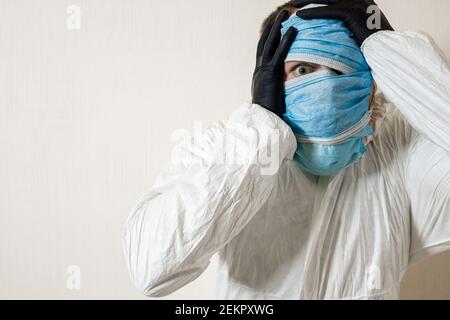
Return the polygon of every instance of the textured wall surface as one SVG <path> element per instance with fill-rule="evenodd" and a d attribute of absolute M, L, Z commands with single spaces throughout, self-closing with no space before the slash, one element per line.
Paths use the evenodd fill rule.
<path fill-rule="evenodd" d="M 131 288 L 121 249 L 121 236 L 123 224 L 129 212 L 141 195 L 149 189 L 156 175 L 169 159 L 172 145 L 171 134 L 177 128 L 191 129 L 196 120 L 206 125 L 214 120 L 223 119 L 249 97 L 259 25 L 266 14 L 283 1 L 275 0 L 188 0 L 0 0 L 0 298 L 108 298 L 142 298 Z M 424 30 L 431 34 L 450 57 L 449 20 L 450 0 L 378 0 L 397 30 Z M 403 298 L 450 298 L 450 253 L 429 260 L 411 270 L 403 282 Z M 168 298 L 214 298 L 214 263 L 198 280 L 182 289 Z M 69 290 L 67 285 L 75 274 L 67 274 L 71 265 L 78 266 L 81 273 L 81 290 Z"/>

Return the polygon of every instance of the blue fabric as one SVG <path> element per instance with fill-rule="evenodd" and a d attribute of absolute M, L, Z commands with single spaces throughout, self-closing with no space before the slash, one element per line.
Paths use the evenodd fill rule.
<path fill-rule="evenodd" d="M 299 144 L 294 158 L 303 170 L 311 174 L 318 176 L 331 176 L 335 175 L 347 167 L 360 160 L 367 150 L 366 147 L 361 138 L 352 138 L 339 145 Z"/>
<path fill-rule="evenodd" d="M 373 81 L 370 72 L 359 72 L 355 73 L 340 75 L 322 75 L 305 82 L 301 82 L 285 90 L 287 107 L 284 116 L 285 121 L 289 124 L 295 133 L 311 137 L 328 138 L 336 136 L 353 126 L 367 114 L 370 96 L 372 92 Z"/>
<path fill-rule="evenodd" d="M 300 55 L 311 55 L 322 58 L 329 59 L 342 63 L 350 68 L 354 71 L 369 71 L 370 69 L 356 41 L 350 37 L 351 33 L 347 28 L 344 23 L 338 20 L 319 19 L 309 20 L 304 20 L 295 15 L 286 20 L 283 24 L 281 32 L 283 36 L 291 26 L 296 28 L 298 32 L 297 36 L 288 54 L 287 60 L 295 60 L 295 56 Z"/>
<path fill-rule="evenodd" d="M 350 37 L 350 33 L 342 22 L 335 20 L 303 20 L 294 15 L 283 24 L 283 36 L 291 25 L 300 30 L 288 56 L 287 61 L 301 61 L 312 62 L 340 69 L 344 74 L 332 74 L 331 70 L 320 71 L 288 81 L 285 85 L 286 107 L 284 119 L 298 137 L 300 137 L 295 158 L 303 170 L 318 176 L 329 176 L 335 174 L 359 160 L 367 150 L 363 141 L 364 137 L 373 135 L 373 131 L 368 121 L 369 103 L 373 88 L 373 79 L 368 65 L 357 43 Z M 359 128 L 344 140 L 339 139 L 347 136 L 349 131 L 355 128 Z M 308 138 L 308 142 L 302 142 L 304 138 Z"/>

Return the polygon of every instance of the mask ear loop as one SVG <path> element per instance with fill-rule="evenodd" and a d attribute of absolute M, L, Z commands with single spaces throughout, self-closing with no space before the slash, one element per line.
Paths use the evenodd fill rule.
<path fill-rule="evenodd" d="M 374 131 L 374 135 L 374 136 L 366 136 L 368 137 L 364 137 L 364 140 L 365 146 L 369 145 L 370 143 L 374 141 L 374 137 L 375 136 L 376 136 L 376 125 L 377 117 L 374 111 L 374 107 L 375 97 L 377 90 L 377 86 L 375 82 L 374 82 L 372 91 L 371 96 L 369 102 L 369 109 L 370 121 L 370 125 Z"/>
<path fill-rule="evenodd" d="M 371 117 L 371 121 L 376 121 L 376 118 L 374 118 L 374 108 L 375 96 L 378 89 L 377 86 L 378 85 L 374 82 L 372 91 L 369 103 L 369 113 Z"/>

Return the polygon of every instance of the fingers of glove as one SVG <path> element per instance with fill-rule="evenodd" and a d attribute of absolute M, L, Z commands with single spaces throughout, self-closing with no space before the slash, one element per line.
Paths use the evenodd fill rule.
<path fill-rule="evenodd" d="M 325 4 L 329 5 L 336 4 L 341 1 L 342 3 L 342 0 L 297 0 L 292 3 L 292 7 L 293 6 L 297 8 L 302 8 L 308 5 L 313 4 Z"/>
<path fill-rule="evenodd" d="M 278 47 L 281 37 L 281 31 L 282 23 L 286 20 L 288 19 L 289 15 L 287 11 L 283 9 L 278 15 L 273 26 L 272 27 L 269 35 L 264 47 L 263 54 L 263 59 L 271 60 L 275 52 Z"/>
<path fill-rule="evenodd" d="M 296 28 L 292 27 L 290 27 L 285 35 L 282 39 L 279 46 L 276 51 L 276 52 L 272 61 L 273 64 L 279 66 L 283 64 L 292 45 L 296 38 L 298 32 Z"/>
<path fill-rule="evenodd" d="M 320 7 L 302 10 L 297 12 L 297 16 L 303 19 L 309 20 L 312 19 L 330 19 L 345 20 L 346 16 L 348 12 L 345 10 L 339 7 L 335 6 L 328 6 L 326 7 Z"/>
<path fill-rule="evenodd" d="M 365 0 L 367 6 L 375 5 L 379 6 L 378 5 L 374 0 Z"/>
<path fill-rule="evenodd" d="M 264 30 L 259 41 L 257 49 L 257 64 L 259 67 L 262 62 L 262 57 L 264 49 L 264 47 L 267 41 L 267 39 L 271 31 L 273 25 L 271 24 L 264 29 Z"/>

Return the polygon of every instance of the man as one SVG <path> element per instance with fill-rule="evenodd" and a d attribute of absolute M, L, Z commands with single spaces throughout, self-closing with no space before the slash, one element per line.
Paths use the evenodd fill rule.
<path fill-rule="evenodd" d="M 259 44 L 252 91 L 253 103 L 244 105 L 224 123 L 220 122 L 208 128 L 201 139 L 183 148 L 181 164 L 169 166 L 129 217 L 123 241 L 128 265 L 134 285 L 146 295 L 156 297 L 168 295 L 200 276 L 214 254 L 219 253 L 218 298 L 227 299 L 395 299 L 399 297 L 400 280 L 409 266 L 450 248 L 450 71 L 444 56 L 429 37 L 423 34 L 394 32 L 383 14 L 376 29 L 369 27 L 370 10 L 374 8 L 372 0 L 302 0 L 288 2 L 268 18 Z M 214 162 L 210 160 L 239 151 L 239 163 Z M 270 174 L 264 171 L 268 154 L 276 154 Z M 237 138 L 224 145 L 218 142 L 230 136 Z M 323 3 L 324 7 L 304 8 L 311 3 Z"/>

